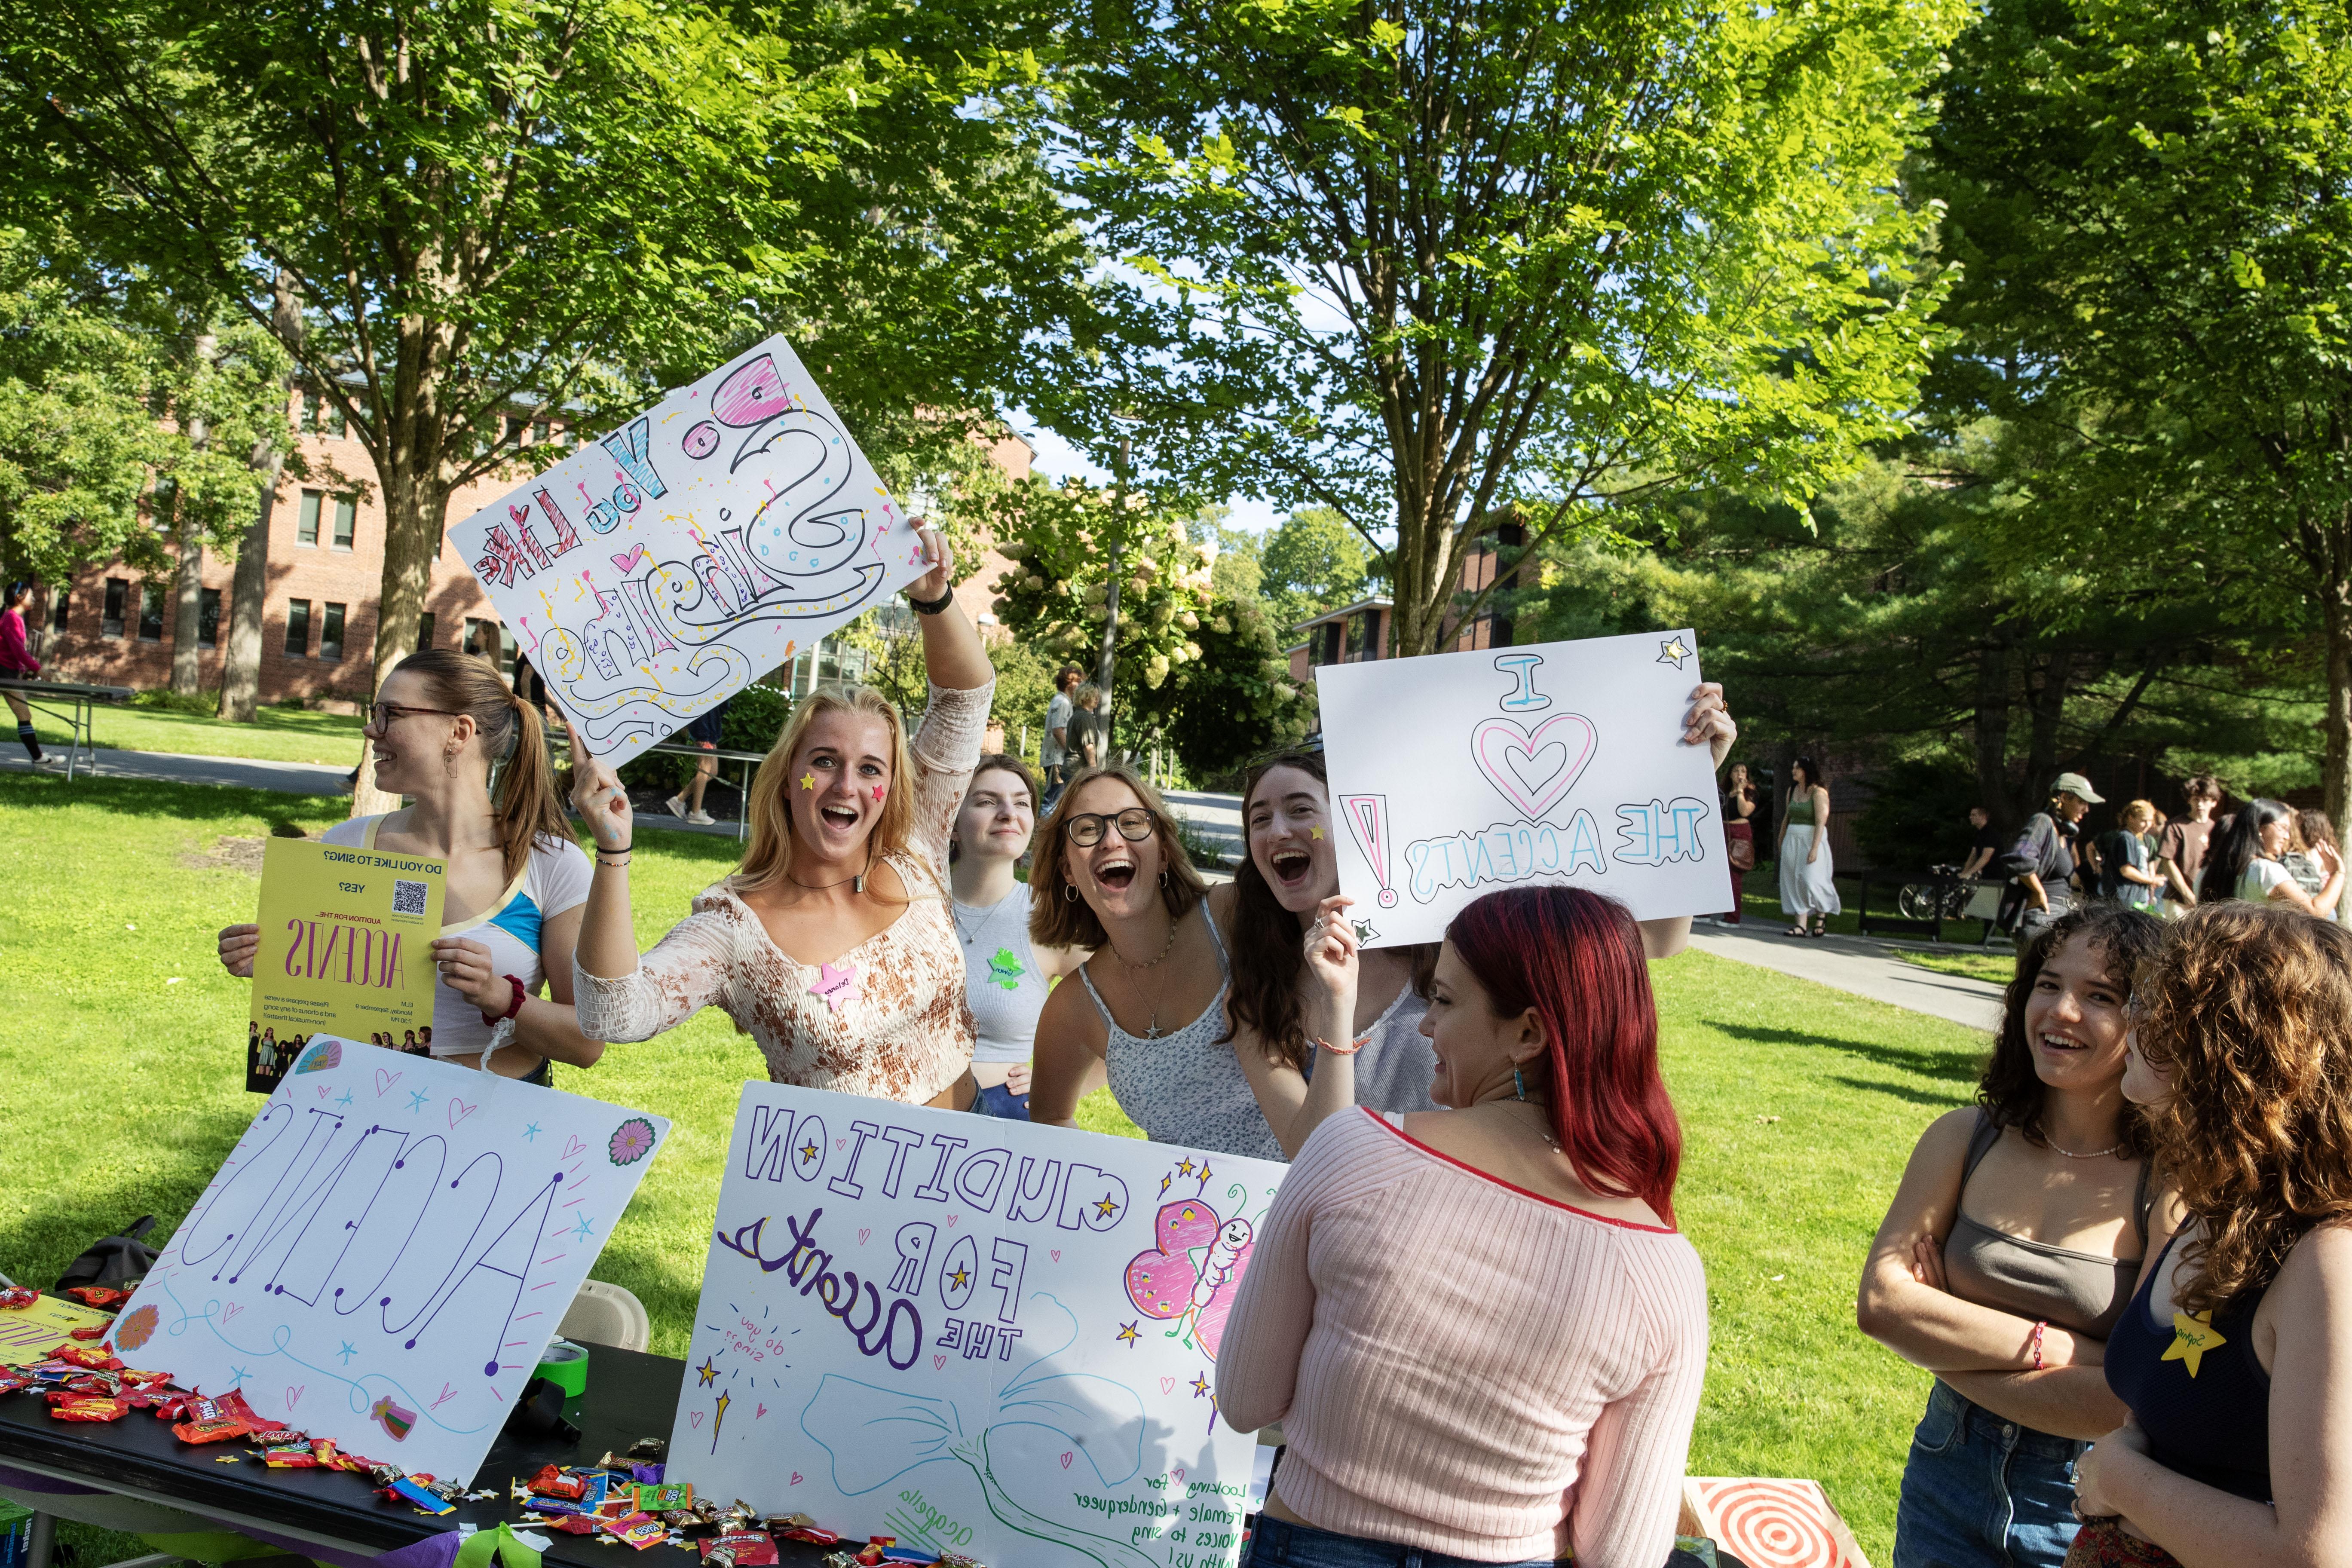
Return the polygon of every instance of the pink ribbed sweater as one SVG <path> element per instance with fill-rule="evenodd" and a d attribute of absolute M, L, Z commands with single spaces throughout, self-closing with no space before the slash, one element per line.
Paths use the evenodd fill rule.
<path fill-rule="evenodd" d="M 1251 1431 L 1280 1420 L 1287 1445 L 1275 1488 L 1289 1509 L 1319 1528 L 1493 1563 L 1573 1553 L 1579 1568 L 1654 1568 L 1670 1553 L 1690 1433 L 1706 1366 L 1707 1321 L 1704 1271 L 1695 1250 L 1679 1233 L 1602 1218 L 1509 1186 L 1420 1144 L 1370 1111 L 1336 1116 L 1317 1129 L 1290 1167 L 1253 1253 L 1215 1363 L 1219 1410 L 1234 1428 Z"/>

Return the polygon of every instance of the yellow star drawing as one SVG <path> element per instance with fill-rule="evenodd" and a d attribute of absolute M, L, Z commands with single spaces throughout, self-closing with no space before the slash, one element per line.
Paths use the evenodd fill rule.
<path fill-rule="evenodd" d="M 959 1268 L 950 1278 L 953 1285 L 959 1289 L 962 1289 L 967 1285 L 969 1278 L 968 1271 Z"/>
<path fill-rule="evenodd" d="M 821 1152 L 820 1146 L 814 1142 L 801 1147 L 799 1152 L 805 1161 L 814 1161 L 817 1158 Z"/>
<path fill-rule="evenodd" d="M 2211 1328 L 2210 1309 L 2192 1317 L 2178 1310 L 2173 1315 L 2174 1341 L 2162 1353 L 2160 1361 L 2183 1361 L 2192 1380 L 2198 1375 L 2202 1355 L 2228 1342 L 2224 1337 Z"/>
<path fill-rule="evenodd" d="M 1188 1157 L 1180 1161 L 1177 1170 L 1181 1174 L 1189 1175 L 1193 1173 L 1194 1166 Z"/>
<path fill-rule="evenodd" d="M 1690 651 L 1677 636 L 1660 643 L 1661 652 L 1657 662 L 1672 662 L 1678 670 L 1684 659 L 1693 656 Z"/>
<path fill-rule="evenodd" d="M 1325 837 L 1324 832 L 1319 826 L 1310 828 L 1310 836 L 1313 840 L 1322 840 Z"/>
<path fill-rule="evenodd" d="M 1108 1217 L 1115 1214 L 1118 1205 L 1108 1198 L 1097 1201 L 1095 1205 L 1099 1215 Z"/>
<path fill-rule="evenodd" d="M 714 1382 L 717 1374 L 713 1357 L 708 1357 L 703 1364 L 694 1369 L 700 1380 L 698 1386 L 709 1386 Z"/>
<path fill-rule="evenodd" d="M 814 781 L 812 773 L 804 773 L 800 782 L 801 787 L 805 791 L 813 791 Z"/>
<path fill-rule="evenodd" d="M 1139 1338 L 1138 1322 L 1130 1322 L 1124 1325 L 1116 1338 L 1118 1342 L 1133 1345 Z"/>
<path fill-rule="evenodd" d="M 1196 1378 L 1191 1385 L 1194 1390 L 1196 1398 L 1205 1395 L 1210 1392 L 1212 1386 L 1203 1374 L 1196 1373 Z"/>

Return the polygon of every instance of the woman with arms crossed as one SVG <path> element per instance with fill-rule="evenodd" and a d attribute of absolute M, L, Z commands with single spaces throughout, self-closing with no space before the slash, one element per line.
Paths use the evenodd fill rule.
<path fill-rule="evenodd" d="M 1219 1411 L 1238 1430 L 1282 1423 L 1287 1443 L 1251 1545 L 1250 1564 L 1354 1568 L 1379 1563 L 1548 1565 L 1571 1555 L 1580 1568 L 1658 1568 L 1672 1548 L 1688 1443 L 1706 1362 L 1706 1289 L 1697 1253 L 1672 1226 L 1681 1135 L 1656 1060 L 1657 1023 L 1640 932 L 1622 907 L 1584 889 L 1546 887 L 1495 892 L 1465 907 L 1446 931 L 1423 1027 L 1435 1052 L 1439 1111 L 1401 1116 L 1359 1110 L 1329 1118 L 1310 1136 L 1277 1194 L 1240 1288 L 1215 1363 Z M 1353 967 L 1352 931 L 1331 921 L 1307 954 L 1318 973 Z"/>
<path fill-rule="evenodd" d="M 450 649 L 432 649 L 408 657 L 386 678 L 362 733 L 373 751 L 377 787 L 414 800 L 404 810 L 339 823 L 321 837 L 326 843 L 440 859 L 446 866 L 443 932 L 432 947 L 439 971 L 429 1049 L 435 1058 L 547 1084 L 549 1061 L 593 1067 L 604 1047 L 580 1030 L 572 1004 L 572 954 L 591 873 L 557 797 L 538 713 L 509 689 L 487 660 Z M 242 923 L 219 932 L 220 959 L 233 975 L 250 976 L 259 943 L 258 927 Z"/>
<path fill-rule="evenodd" d="M 573 800 L 596 841 L 596 867 L 578 948 L 577 989 L 583 1028 L 594 1039 L 643 1041 L 715 1004 L 760 1046 L 773 1081 L 966 1110 L 974 1105 L 973 1026 L 964 994 L 963 952 L 949 911 L 947 847 L 950 826 L 979 754 L 994 679 L 976 632 L 950 596 L 950 553 L 936 530 L 922 530 L 923 548 L 933 569 L 905 590 L 919 616 L 930 688 L 924 719 L 910 745 L 893 705 L 869 688 L 822 689 L 803 700 L 756 774 L 751 793 L 751 836 L 740 870 L 695 898 L 690 914 L 639 960 L 626 887 L 632 827 L 628 797 L 610 766 L 592 759 L 579 765 Z"/>
<path fill-rule="evenodd" d="M 1937 1376 L 1904 1471 L 1893 1558 L 1895 1568 L 2058 1568 L 2076 1529 L 2071 1508 L 2073 1466 L 2089 1439 L 2111 1428 L 2124 1414 L 2099 1371 L 2104 1344 L 2136 1286 L 2153 1227 L 2160 1230 L 2146 1122 L 2122 1098 L 2126 1017 L 2134 972 L 2155 948 L 2164 928 L 2152 915 L 2103 902 L 2070 912 L 2042 931 L 2021 953 L 1975 1108 L 1947 1112 L 1921 1138 L 1864 1267 L 1857 1314 L 1864 1331 Z"/>
<path fill-rule="evenodd" d="M 979 1110 L 1004 1118 L 1027 1120 L 1032 1055 L 1036 1026 L 1052 983 L 1072 973 L 1087 954 L 1067 947 L 1039 947 L 1032 943 L 1033 889 L 1015 879 L 1015 865 L 1029 848 L 1034 835 L 1036 785 L 1025 764 L 1015 757 L 999 754 L 981 757 L 955 820 L 950 847 L 953 921 L 963 947 L 967 994 L 975 1026 L 976 1050 L 971 1068 L 980 1090 Z"/>
<path fill-rule="evenodd" d="M 2332 1568 L 2352 1560 L 2352 936 L 2342 926 L 2274 906 L 2229 901 L 2201 905 L 2168 930 L 2137 993 L 2124 1092 L 2148 1113 L 2158 1161 L 2177 1186 L 2188 1217 L 2158 1254 L 2107 1344 L 2105 1377 L 2132 1418 L 2093 1446 L 2076 1467 L 2076 1508 L 2086 1521 L 2065 1562 L 2074 1568 Z"/>

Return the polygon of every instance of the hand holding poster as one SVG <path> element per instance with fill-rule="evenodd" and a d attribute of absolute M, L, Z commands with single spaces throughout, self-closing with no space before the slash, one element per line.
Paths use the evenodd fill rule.
<path fill-rule="evenodd" d="M 169 1372 L 182 1386 L 217 1395 L 239 1388 L 255 1409 L 355 1453 L 446 1478 L 471 1479 L 667 1131 L 667 1119 L 489 1074 L 320 1035 L 313 1038 L 225 1162 L 114 1323 L 116 1352 L 132 1365 Z"/>
<path fill-rule="evenodd" d="M 924 573 L 918 534 L 782 337 L 768 340 L 454 526 L 449 535 L 592 752 L 618 766 Z"/>
<path fill-rule="evenodd" d="M 430 944 L 441 932 L 446 867 L 438 860 L 307 840 L 271 837 L 265 850 L 247 1042 L 247 1089 L 271 1093 L 311 1034 L 413 1040 L 422 1029 L 429 1040 L 437 979 Z"/>
<path fill-rule="evenodd" d="M 1284 1167 L 1267 1163 L 761 1082 L 746 1084 L 739 1107 L 666 1475 L 717 1498 L 740 1497 L 762 1510 L 803 1512 L 845 1535 L 896 1534 L 902 1543 L 1025 1568 L 1201 1568 L 1236 1561 L 1256 1445 L 1219 1420 L 1213 1375 L 1223 1331 Z"/>
<path fill-rule="evenodd" d="M 1457 910 L 1496 889 L 1535 882 L 1582 886 L 1623 901 L 1639 920 L 1714 912 L 1729 905 L 1720 814 L 1708 748 L 1682 743 L 1691 692 L 1701 681 L 1695 633 L 1684 630 L 1320 668 L 1317 675 L 1342 890 L 1370 946 L 1437 942 Z"/>

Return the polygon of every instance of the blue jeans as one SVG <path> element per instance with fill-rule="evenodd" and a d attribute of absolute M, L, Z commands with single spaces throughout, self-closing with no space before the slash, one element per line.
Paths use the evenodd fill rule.
<path fill-rule="evenodd" d="M 1027 1094 L 1015 1095 L 1007 1088 L 1002 1085 L 981 1087 L 970 1112 L 990 1117 L 1011 1120 L 1029 1120 L 1029 1098 Z"/>
<path fill-rule="evenodd" d="M 1506 1564 L 1491 1564 L 1443 1552 L 1333 1532 L 1259 1515 L 1241 1568 L 1555 1568 L 1554 1559 L 1543 1558 Z"/>
<path fill-rule="evenodd" d="M 1902 1477 L 1892 1568 L 2061 1568 L 2079 1525 L 2072 1511 L 2074 1462 L 2089 1444 L 2050 1435 L 2006 1420 L 1966 1399 L 1939 1380 L 1935 1384 Z"/>

